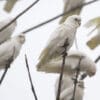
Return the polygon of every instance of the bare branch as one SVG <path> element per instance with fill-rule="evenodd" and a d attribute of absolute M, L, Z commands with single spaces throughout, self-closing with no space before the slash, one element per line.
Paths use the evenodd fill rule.
<path fill-rule="evenodd" d="M 14 59 L 15 49 L 15 47 L 14 47 L 12 55 L 7 61 L 7 63 L 3 73 L 0 80 L 0 85 L 1 85 L 7 73 L 8 69 L 9 69 L 11 64 Z"/>
<path fill-rule="evenodd" d="M 32 82 L 31 75 L 29 70 L 29 66 L 26 54 L 25 56 L 25 60 L 27 69 L 30 82 L 32 91 L 35 98 L 35 100 L 38 100 L 34 87 Z"/>
<path fill-rule="evenodd" d="M 63 44 L 64 51 L 62 56 L 63 58 L 62 64 L 61 71 L 59 79 L 58 89 L 57 94 L 56 100 L 60 100 L 60 96 L 61 88 L 61 84 L 63 76 L 63 73 L 65 65 L 65 60 L 67 55 L 66 51 L 67 51 L 68 44 L 69 46 L 68 39 L 66 39 L 64 45 Z"/>
<path fill-rule="evenodd" d="M 74 88 L 73 95 L 71 100 L 75 100 L 75 96 L 76 86 L 78 81 L 78 77 L 80 72 L 80 64 L 83 57 L 80 57 L 79 62 L 77 66 L 76 73 L 76 77 L 74 81 Z"/>
<path fill-rule="evenodd" d="M 4 26 L 0 29 L 0 32 L 4 30 L 5 29 L 10 25 L 16 20 L 20 17 L 25 13 L 36 4 L 37 4 L 39 0 L 36 0 L 36 1 L 32 3 L 32 4 L 19 14 L 10 22 Z"/>
<path fill-rule="evenodd" d="M 98 56 L 95 61 L 96 64 L 100 59 L 100 56 Z"/>
<path fill-rule="evenodd" d="M 81 8 L 90 4 L 94 3 L 98 1 L 100 1 L 100 0 L 94 0 L 87 2 L 79 6 L 72 9 L 67 12 L 62 13 L 52 18 L 41 23 L 30 28 L 22 32 L 22 33 L 26 34 L 27 33 L 40 27 L 53 21 L 64 15 L 69 13 L 70 12 L 75 10 L 79 8 Z"/>
<path fill-rule="evenodd" d="M 89 35 L 95 31 L 96 29 L 100 27 L 100 24 L 97 24 L 99 25 L 95 25 L 97 26 L 91 30 L 88 34 Z"/>
<path fill-rule="evenodd" d="M 0 85 L 1 85 L 7 73 L 10 66 L 11 65 L 7 66 L 6 66 L 2 75 L 0 81 Z"/>

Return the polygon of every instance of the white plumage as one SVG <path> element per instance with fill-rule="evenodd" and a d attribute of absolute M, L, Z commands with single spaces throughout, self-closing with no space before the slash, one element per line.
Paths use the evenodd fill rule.
<path fill-rule="evenodd" d="M 82 8 L 78 8 L 78 9 L 72 11 L 70 11 L 72 9 L 81 5 L 86 1 L 84 0 L 63 0 L 64 4 L 63 12 L 68 12 L 69 10 L 70 12 L 67 14 L 63 16 L 62 17 L 60 21 L 60 24 L 64 22 L 65 22 L 65 21 L 67 17 L 72 15 L 75 14 L 79 15 L 81 11 Z"/>
<path fill-rule="evenodd" d="M 79 16 L 75 15 L 68 17 L 68 19 L 61 25 L 55 30 L 50 38 L 48 43 L 42 52 L 39 58 L 40 61 L 39 62 L 37 66 L 38 69 L 41 69 L 41 65 L 43 65 L 43 64 L 48 62 L 50 60 L 59 56 L 61 56 L 64 51 L 64 47 L 63 46 L 67 38 L 68 40 L 68 44 L 69 44 L 67 48 L 67 52 L 69 50 L 72 45 L 75 38 L 76 33 L 77 29 L 80 25 L 81 20 Z"/>
<path fill-rule="evenodd" d="M 96 71 L 96 66 L 94 62 L 88 57 L 83 53 L 78 51 L 70 51 L 69 50 L 68 55 L 66 58 L 65 63 L 64 74 L 68 74 L 71 75 L 75 74 L 76 69 L 79 63 L 80 56 L 81 57 L 83 57 L 80 64 L 80 72 L 84 72 L 91 77 L 91 76 L 95 75 Z M 50 61 L 44 64 L 38 68 L 37 66 L 37 69 L 39 71 L 40 71 L 48 73 L 60 73 L 61 72 L 62 62 L 62 57 L 57 57 L 59 58 L 53 59 Z"/>
<path fill-rule="evenodd" d="M 62 80 L 62 85 L 61 89 L 60 100 L 71 100 L 73 95 L 74 87 L 74 83 L 70 76 L 69 76 L 65 74 L 64 73 Z M 80 82 L 79 80 L 76 86 L 75 96 L 75 100 L 83 100 L 84 92 L 84 82 L 80 80 Z M 55 91 L 57 95 L 58 85 L 59 79 L 57 79 L 55 86 Z"/>
<path fill-rule="evenodd" d="M 8 64 L 8 60 L 12 57 L 10 56 L 13 56 L 14 61 L 15 59 L 19 54 L 20 50 L 22 46 L 25 41 L 25 36 L 22 34 L 19 35 L 14 37 L 8 40 L 0 45 L 0 69 L 2 69 L 6 67 L 6 64 Z"/>
<path fill-rule="evenodd" d="M 14 31 L 17 24 L 17 22 L 15 21 L 5 29 L 4 30 L 0 32 L 0 44 L 9 39 Z M 7 24 L 12 20 L 12 18 L 8 18 L 0 22 L 0 29 Z"/>

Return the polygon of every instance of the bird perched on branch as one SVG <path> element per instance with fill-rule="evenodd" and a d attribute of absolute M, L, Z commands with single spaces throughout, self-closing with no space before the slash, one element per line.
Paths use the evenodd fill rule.
<path fill-rule="evenodd" d="M 61 23 L 65 22 L 66 18 L 69 16 L 73 15 L 73 14 L 76 14 L 79 15 L 80 13 L 82 8 L 77 8 L 77 9 L 70 11 L 72 9 L 81 5 L 85 2 L 85 0 L 63 0 L 64 3 L 63 14 L 64 12 L 69 12 L 69 13 L 66 14 L 66 15 L 62 16 L 61 20 L 60 20 L 60 25 Z M 70 11 L 70 12 L 69 12 Z"/>
<path fill-rule="evenodd" d="M 85 27 L 90 28 L 88 27 L 96 26 L 96 28 L 92 31 L 91 32 L 95 31 L 96 30 L 97 30 L 97 34 L 90 39 L 87 43 L 88 46 L 92 49 L 93 49 L 100 45 L 100 17 L 95 17 L 97 18 L 94 18 L 88 21 L 85 25 Z"/>
<path fill-rule="evenodd" d="M 25 41 L 25 37 L 24 34 L 20 34 L 20 35 L 14 37 L 8 40 L 0 45 L 0 70 L 5 68 L 6 66 L 9 62 L 8 62 L 11 57 L 13 57 L 13 60 L 15 60 L 15 58 L 19 55 L 20 51 L 21 48 Z"/>
<path fill-rule="evenodd" d="M 6 12 L 10 12 L 11 11 L 18 0 L 7 0 L 5 6 L 4 5 L 4 9 Z"/>
<path fill-rule="evenodd" d="M 83 53 L 78 51 L 69 51 L 67 56 L 65 60 L 64 74 L 69 74 L 67 75 L 73 76 L 75 73 L 77 69 L 78 66 L 80 69 L 80 72 L 84 72 L 86 75 L 90 76 L 90 77 L 95 75 L 96 73 L 96 66 L 95 62 L 94 62 L 88 57 Z M 38 68 L 37 66 L 37 70 L 39 71 L 49 73 L 60 73 L 61 71 L 61 69 L 62 65 L 61 67 L 62 63 L 62 57 L 57 57 L 59 58 L 53 59 L 50 61 L 49 61 Z M 81 56 L 82 58 L 80 64 L 80 68 L 78 65 L 80 58 Z"/>
<path fill-rule="evenodd" d="M 74 89 L 74 83 L 70 76 L 69 76 L 65 74 L 64 73 L 62 80 L 62 85 L 61 89 L 60 100 L 72 100 Z M 79 80 L 76 86 L 75 96 L 74 100 L 83 100 L 84 92 L 84 81 L 80 80 Z M 58 91 L 57 87 L 58 89 L 57 85 L 58 86 L 59 79 L 57 79 L 55 86 L 55 91 L 57 95 L 57 89 Z"/>
<path fill-rule="evenodd" d="M 62 24 L 55 30 L 50 38 L 48 43 L 40 55 L 39 60 L 39 62 L 37 66 L 37 70 L 41 70 L 44 64 L 45 63 L 49 62 L 49 60 L 53 59 L 59 56 L 62 56 L 62 52 L 63 53 L 65 48 L 63 47 L 65 46 L 63 46 L 67 38 L 67 44 L 68 44 L 66 52 L 70 49 L 74 41 L 77 29 L 80 25 L 81 23 L 81 18 L 77 15 L 73 15 L 69 17 L 68 17 L 66 21 Z"/>
<path fill-rule="evenodd" d="M 9 39 L 14 31 L 16 26 L 17 26 L 17 22 L 15 20 L 14 22 L 1 32 L 0 33 L 0 44 Z M 11 21 L 12 21 L 12 18 L 8 18 L 0 22 L 0 29 Z"/>

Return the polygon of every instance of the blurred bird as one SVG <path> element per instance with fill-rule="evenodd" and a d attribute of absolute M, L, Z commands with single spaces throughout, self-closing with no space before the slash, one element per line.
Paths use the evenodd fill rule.
<path fill-rule="evenodd" d="M 85 2 L 85 0 L 63 0 L 64 4 L 63 12 L 69 12 L 69 13 L 66 14 L 66 15 L 62 16 L 61 20 L 60 21 L 59 23 L 62 24 L 63 22 L 65 22 L 66 19 L 69 16 L 73 15 L 73 14 L 77 14 L 78 15 L 80 14 L 82 8 L 78 8 L 75 10 L 70 11 L 72 9 L 74 8 L 77 7 L 83 4 Z M 70 12 L 69 11 L 70 11 Z"/>
<path fill-rule="evenodd" d="M 70 49 L 74 41 L 77 29 L 80 25 L 81 21 L 81 18 L 77 15 L 73 15 L 69 17 L 68 17 L 66 21 L 62 24 L 55 30 L 50 38 L 48 43 L 42 52 L 39 58 L 40 61 L 39 62 L 37 66 L 38 71 L 40 68 L 41 70 L 42 65 L 45 63 L 50 62 L 48 61 L 59 56 L 62 56 L 62 52 L 63 53 L 65 48 L 63 47 L 65 46 L 63 46 L 67 38 L 68 42 L 67 40 L 68 43 L 66 44 L 68 44 L 66 52 Z"/>
<path fill-rule="evenodd" d="M 10 11 L 11 13 L 11 11 L 18 0 L 7 0 L 5 6 L 4 5 L 4 10 L 9 13 Z"/>
<path fill-rule="evenodd" d="M 0 33 L 0 44 L 9 39 L 14 31 L 16 26 L 17 26 L 17 22 L 15 20 L 13 23 L 4 30 L 1 32 Z M 12 18 L 8 18 L 0 22 L 0 29 L 11 21 L 12 21 Z"/>
<path fill-rule="evenodd" d="M 77 69 L 80 57 L 82 57 L 80 64 L 80 68 L 79 66 L 80 70 L 80 73 L 83 72 L 87 75 L 90 76 L 90 77 L 95 75 L 96 73 L 96 66 L 94 62 L 88 57 L 83 53 L 78 51 L 69 51 L 67 56 L 65 62 L 64 74 L 69 74 L 67 75 L 73 76 L 75 73 Z M 39 69 L 37 65 L 37 71 L 40 71 L 48 73 L 60 73 L 61 72 L 62 58 L 63 57 L 59 57 L 55 59 L 53 59 L 50 61 L 46 63 L 41 66 L 39 66 Z"/>
<path fill-rule="evenodd" d="M 97 18 L 94 18 L 88 21 L 85 25 L 85 27 L 90 28 L 88 27 L 96 26 L 94 30 L 92 31 L 91 32 L 95 31 L 96 30 L 97 30 L 97 34 L 90 39 L 87 43 L 88 46 L 92 49 L 93 49 L 100 45 L 100 17 L 95 17 Z"/>
<path fill-rule="evenodd" d="M 74 89 L 74 83 L 70 76 L 69 76 L 65 74 L 64 75 L 62 79 L 62 85 L 61 89 L 60 100 L 72 100 Z M 84 92 L 84 82 L 81 80 L 79 80 L 76 86 L 75 97 L 75 99 L 73 100 L 83 100 Z M 55 85 L 56 86 L 55 89 L 57 95 L 57 90 L 58 86 L 57 88 L 59 80 L 58 78 Z"/>
<path fill-rule="evenodd" d="M 5 68 L 6 66 L 9 62 L 8 61 L 11 57 L 13 54 L 13 60 L 15 60 L 15 58 L 19 55 L 20 51 L 20 50 L 22 46 L 25 41 L 25 36 L 22 34 L 19 35 L 14 37 L 8 40 L 0 45 L 0 70 Z"/>

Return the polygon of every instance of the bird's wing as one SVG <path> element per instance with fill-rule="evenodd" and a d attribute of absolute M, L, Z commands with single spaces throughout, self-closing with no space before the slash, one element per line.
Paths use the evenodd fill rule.
<path fill-rule="evenodd" d="M 1 65 L 5 63 L 3 62 L 5 62 L 12 56 L 14 45 L 14 43 L 9 40 L 9 41 L 6 42 L 0 45 L 0 63 Z"/>
<path fill-rule="evenodd" d="M 39 58 L 41 62 L 44 62 L 47 58 L 48 60 L 48 56 L 50 58 L 51 56 L 51 59 L 53 55 L 54 56 L 56 56 L 56 51 L 59 46 L 63 46 L 64 40 L 65 37 L 67 37 L 67 35 L 65 36 L 65 32 L 67 34 L 65 31 L 64 27 L 62 24 L 61 26 L 57 28 L 55 32 L 54 32 L 49 40 L 49 41 L 46 47 L 42 52 L 43 53 L 41 53 Z M 66 29 L 67 31 L 67 26 Z M 55 54 L 55 55 L 54 55 L 54 54 Z"/>
<path fill-rule="evenodd" d="M 95 49 L 96 47 L 100 45 L 100 33 L 96 35 L 90 39 L 87 43 L 87 44 L 91 49 Z"/>
<path fill-rule="evenodd" d="M 15 22 L 14 22 L 9 26 L 7 28 L 0 32 L 0 45 L 2 43 L 10 38 L 13 32 L 14 31 L 17 24 L 16 20 Z M 0 29 L 10 22 L 12 19 L 13 18 L 8 18 L 0 22 Z"/>
<path fill-rule="evenodd" d="M 4 8 L 5 11 L 10 12 L 14 6 L 16 4 L 17 0 L 7 0 L 5 5 Z"/>
<path fill-rule="evenodd" d="M 100 17 L 95 17 L 97 18 L 94 18 L 88 21 L 85 25 L 85 27 L 89 28 L 89 27 L 98 25 L 99 23 L 100 25 Z"/>
<path fill-rule="evenodd" d="M 69 100 L 69 97 L 71 99 L 72 98 L 73 90 L 73 86 L 68 88 L 67 88 L 62 91 L 60 97 L 61 100 L 65 99 L 66 97 L 66 100 Z"/>

